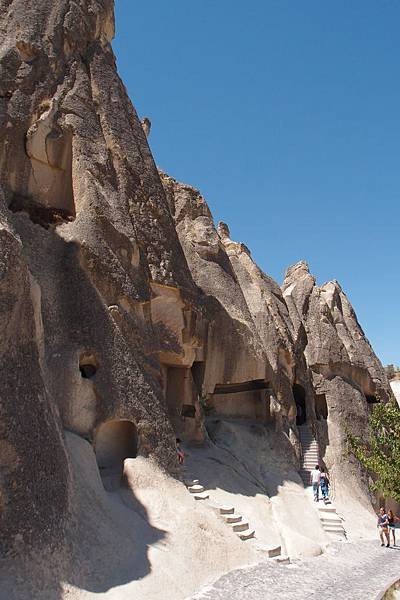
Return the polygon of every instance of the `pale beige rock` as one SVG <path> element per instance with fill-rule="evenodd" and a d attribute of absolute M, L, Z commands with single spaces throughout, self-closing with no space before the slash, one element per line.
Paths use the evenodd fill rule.
<path fill-rule="evenodd" d="M 346 455 L 346 426 L 363 434 L 372 401 L 388 398 L 388 381 L 340 285 L 335 280 L 319 288 L 304 261 L 288 269 L 283 288 L 258 268 L 245 245 L 233 241 L 225 223 L 216 228 L 205 200 L 197 190 L 157 171 L 147 140 L 150 122 L 140 121 L 117 74 L 110 42 L 115 31 L 112 0 L 50 1 L 0 0 L 0 352 L 1 416 L 0 439 L 0 488 L 1 526 L 0 597 L 9 600 L 106 597 L 115 599 L 130 595 L 154 598 L 183 598 L 228 569 L 261 559 L 250 539 L 243 543 L 202 501 L 195 502 L 177 479 L 176 436 L 183 438 L 192 477 L 209 486 L 206 494 L 225 504 L 235 504 L 265 544 L 301 558 L 322 551 L 326 541 L 314 508 L 308 501 L 298 473 L 300 454 L 297 425 L 304 418 L 317 434 L 325 464 L 330 470 L 338 506 L 355 525 L 356 537 L 372 513 L 365 474 Z M 312 524 L 305 533 L 302 518 Z"/>

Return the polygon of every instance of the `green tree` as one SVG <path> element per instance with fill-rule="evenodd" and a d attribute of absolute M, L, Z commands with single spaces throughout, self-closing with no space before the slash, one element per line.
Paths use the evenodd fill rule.
<path fill-rule="evenodd" d="M 400 409 L 396 402 L 392 400 L 387 403 L 379 403 L 374 405 L 373 410 L 369 418 L 367 436 L 363 439 L 348 432 L 348 439 L 351 451 L 373 478 L 371 487 L 373 491 L 382 493 L 383 497 L 391 497 L 400 503 Z"/>

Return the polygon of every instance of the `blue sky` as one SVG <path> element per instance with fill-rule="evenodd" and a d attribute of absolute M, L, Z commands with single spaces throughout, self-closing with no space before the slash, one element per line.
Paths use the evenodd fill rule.
<path fill-rule="evenodd" d="M 305 258 L 320 284 L 336 278 L 349 296 L 361 324 L 382 362 L 400 364 L 400 275 L 399 271 L 400 189 L 400 35 L 400 3 L 396 0 L 338 0 L 334 2 L 282 0 L 153 0 L 144 2 L 116 0 L 116 37 L 113 43 L 120 75 L 140 116 L 149 116 L 152 122 L 150 142 L 157 164 L 174 177 L 200 188 L 216 219 L 229 223 L 232 238 L 245 243 L 262 269 L 281 283 L 287 266 Z"/>

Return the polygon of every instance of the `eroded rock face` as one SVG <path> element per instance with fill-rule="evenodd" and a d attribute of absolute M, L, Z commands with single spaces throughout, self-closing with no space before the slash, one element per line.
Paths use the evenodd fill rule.
<path fill-rule="evenodd" d="M 377 401 L 385 401 L 388 397 L 388 383 L 383 367 L 374 353 L 359 324 L 354 311 L 338 282 L 333 280 L 318 288 L 304 261 L 288 268 L 283 286 L 283 294 L 308 366 L 310 370 L 315 397 L 314 412 L 312 419 L 315 423 L 324 459 L 335 483 L 337 497 L 345 499 L 347 494 L 353 495 L 356 488 L 359 498 L 367 502 L 368 492 L 366 479 L 359 467 L 348 455 L 346 441 L 347 429 L 361 436 L 366 430 L 368 416 L 372 405 Z"/>
<path fill-rule="evenodd" d="M 255 423 L 258 436 L 268 426 L 295 467 L 299 456 L 298 430 L 300 415 L 317 429 L 327 465 L 344 491 L 356 481 L 366 503 L 368 497 L 361 473 L 344 458 L 346 422 L 363 431 L 370 403 L 387 397 L 388 385 L 382 368 L 360 327 L 350 303 L 336 281 L 318 288 L 304 261 L 289 269 L 282 288 L 258 268 L 245 245 L 233 241 L 225 223 L 215 227 L 208 205 L 197 190 L 157 171 L 147 140 L 150 121 L 140 121 L 117 74 L 110 44 L 114 27 L 112 0 L 50 1 L 0 0 L 0 293 L 0 381 L 2 394 L 0 410 L 0 493 L 2 554 L 12 559 L 33 549 L 71 547 L 80 523 L 76 487 L 65 440 L 65 430 L 80 438 L 87 454 L 99 452 L 97 463 L 104 481 L 113 489 L 115 472 L 108 472 L 117 460 L 122 473 L 124 458 L 149 457 L 171 472 L 176 468 L 175 435 L 192 442 L 207 441 L 206 416 L 210 411 L 216 419 Z"/>
<path fill-rule="evenodd" d="M 162 186 L 140 122 L 117 75 L 110 41 L 113 35 L 113 3 L 107 0 L 76 2 L 42 0 L 34 4 L 15 0 L 0 2 L 0 157 L 3 325 L 1 330 L 2 424 L 0 439 L 5 473 L 0 482 L 3 509 L 1 517 L 6 527 L 0 539 L 7 553 L 32 541 L 33 536 L 60 541 L 63 525 L 70 517 L 69 474 L 61 430 L 69 429 L 94 443 L 99 425 L 110 420 L 129 420 L 135 424 L 138 434 L 137 453 L 154 457 L 167 467 L 175 466 L 174 433 L 167 414 L 159 355 L 167 350 L 178 357 L 188 353 L 182 331 L 186 325 L 182 316 L 195 287 L 178 240 Z M 152 304 L 160 295 L 159 288 L 173 288 L 180 297 L 173 309 L 181 315 L 172 326 L 168 319 L 154 318 Z M 35 510 L 27 510 L 33 500 Z"/>

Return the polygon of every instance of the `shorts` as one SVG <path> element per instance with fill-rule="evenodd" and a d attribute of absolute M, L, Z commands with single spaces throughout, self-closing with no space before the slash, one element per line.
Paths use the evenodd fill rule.
<path fill-rule="evenodd" d="M 390 525 L 389 524 L 388 529 L 394 531 L 395 529 L 395 525 Z"/>

